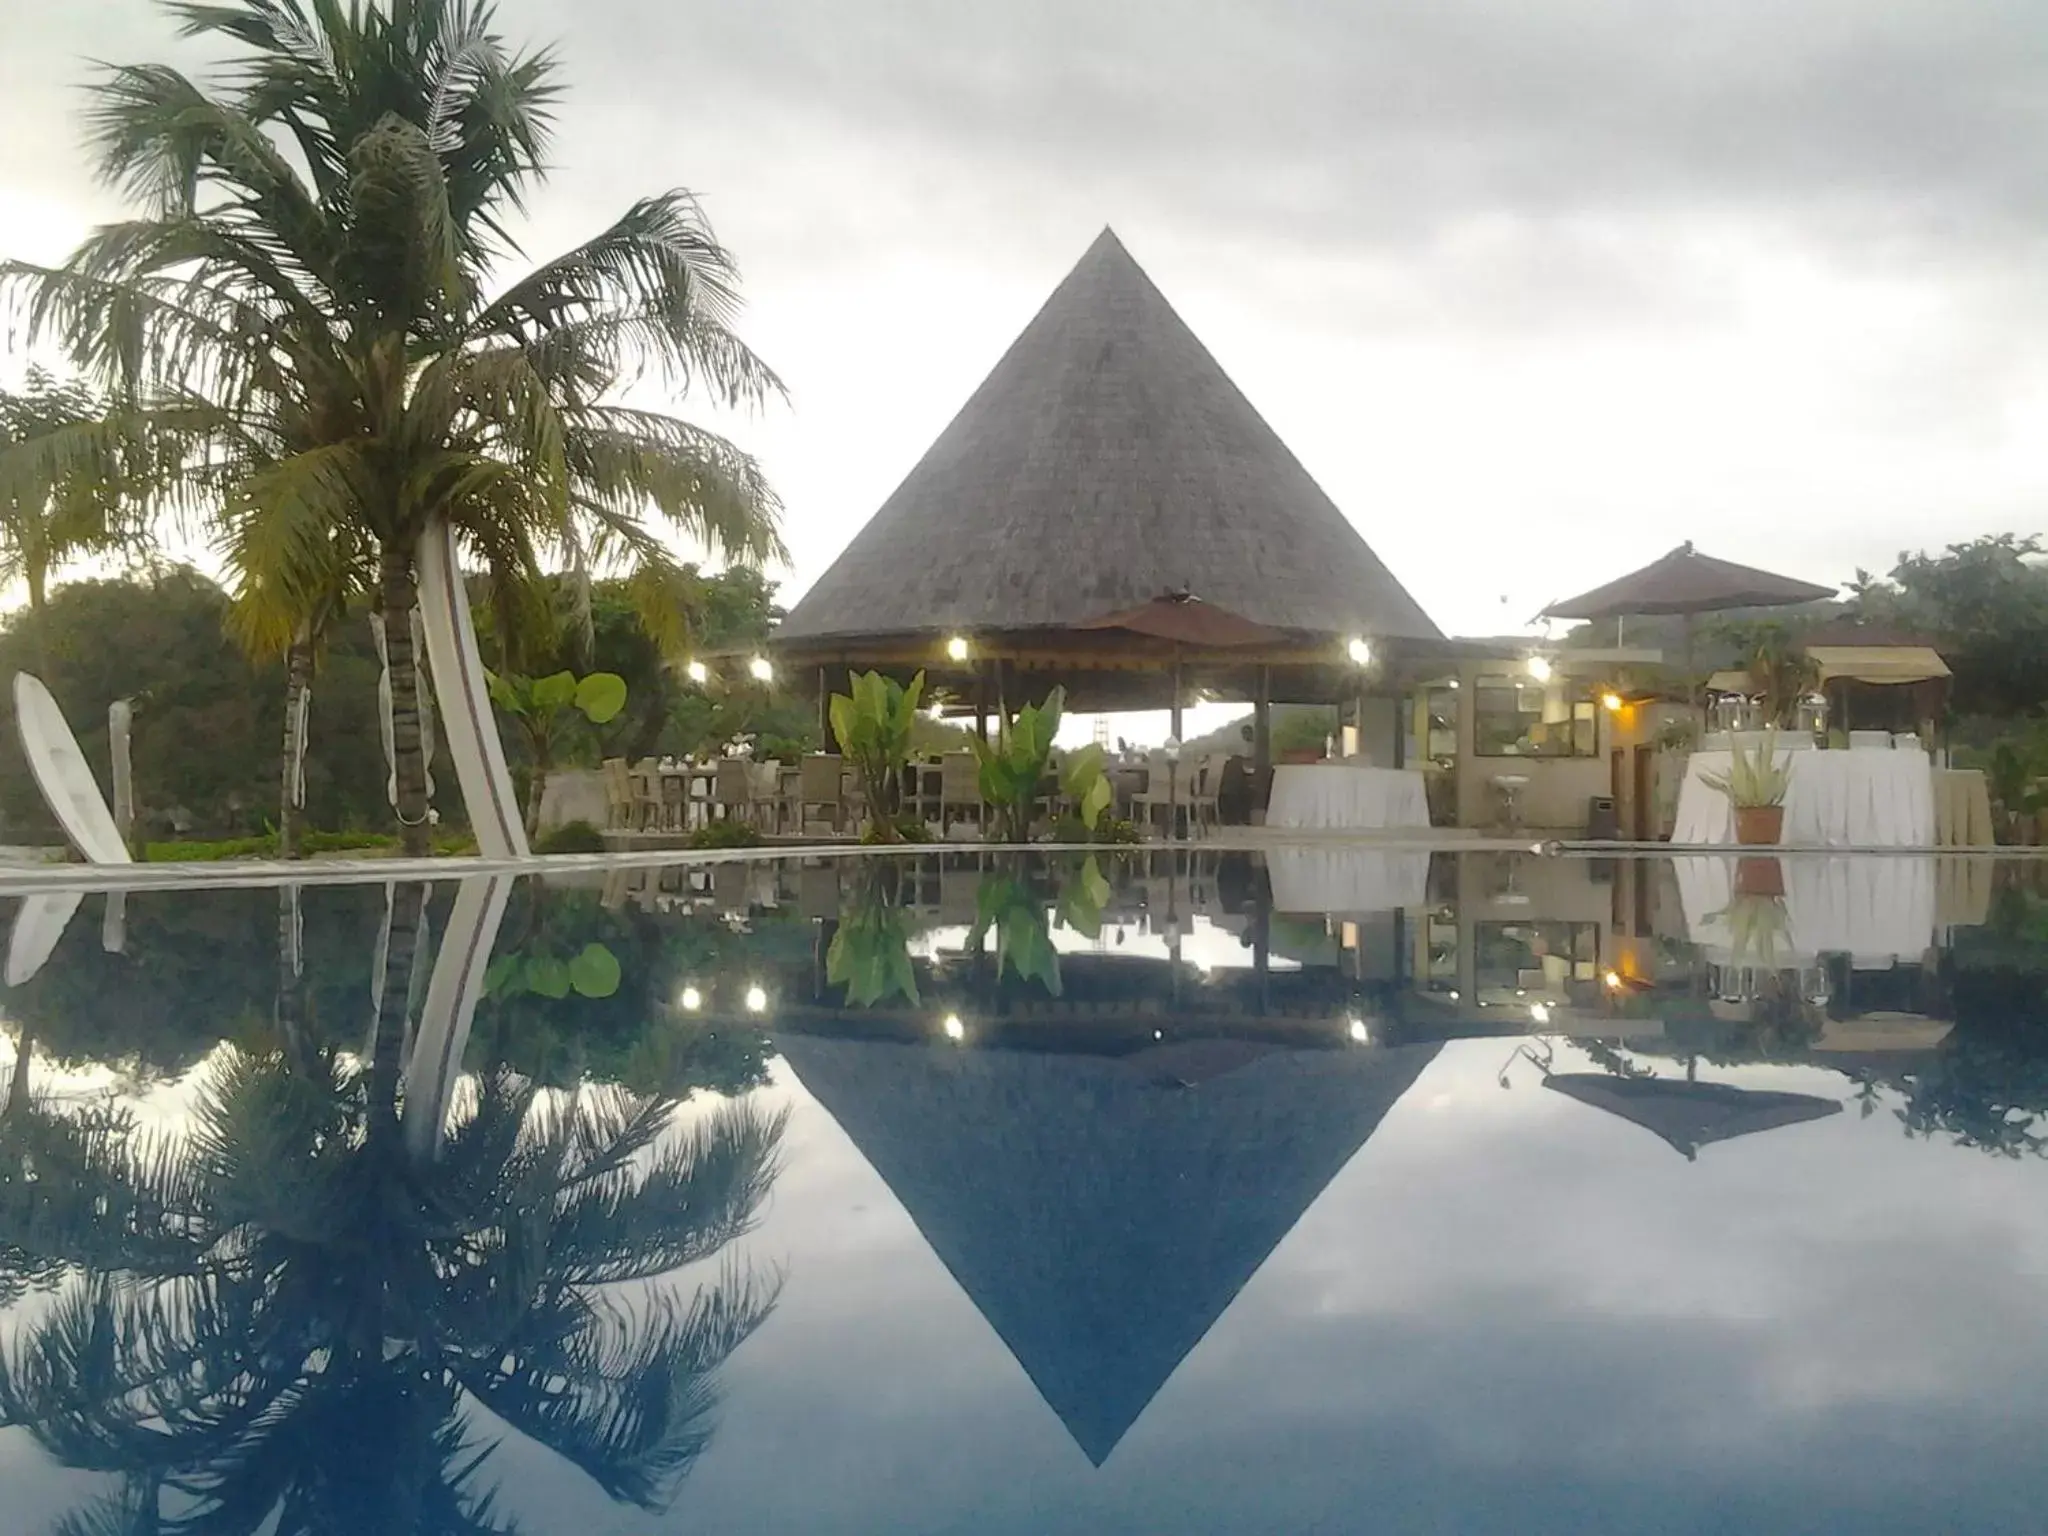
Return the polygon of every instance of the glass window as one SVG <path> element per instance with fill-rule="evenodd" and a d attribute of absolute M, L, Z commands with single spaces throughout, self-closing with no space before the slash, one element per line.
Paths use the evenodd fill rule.
<path fill-rule="evenodd" d="M 1583 680 L 1559 676 L 1545 682 L 1501 676 L 1478 678 L 1475 687 L 1475 753 L 1486 757 L 1592 757 L 1597 755 L 1597 705 L 1592 687 Z"/>

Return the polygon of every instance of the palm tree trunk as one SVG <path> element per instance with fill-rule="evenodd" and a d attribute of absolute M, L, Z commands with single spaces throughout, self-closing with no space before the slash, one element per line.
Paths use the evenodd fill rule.
<path fill-rule="evenodd" d="M 413 648 L 412 612 L 417 599 L 412 544 L 384 543 L 380 555 L 380 587 L 392 696 L 397 815 L 404 852 L 410 856 L 421 857 L 431 852 L 425 758 L 422 746 L 417 658 Z"/>
<path fill-rule="evenodd" d="M 309 630 L 302 627 L 287 652 L 279 822 L 279 855 L 286 860 L 298 858 L 303 812 L 297 794 L 305 748 L 300 729 L 303 708 L 302 701 L 310 688 L 313 668 L 313 650 Z"/>
<path fill-rule="evenodd" d="M 420 958 L 417 952 L 421 917 L 429 889 L 422 883 L 403 883 L 394 887 L 384 983 L 378 1003 L 377 1023 L 372 1043 L 369 1086 L 369 1120 L 371 1135 L 384 1140 L 386 1146 L 395 1145 L 398 1129 L 398 1092 L 401 1080 L 413 971 Z"/>
<path fill-rule="evenodd" d="M 54 686 L 51 674 L 51 654 L 46 607 L 46 591 L 47 569 L 40 557 L 31 555 L 26 562 L 24 571 L 33 628 L 37 664 L 42 681 L 48 686 Z"/>
<path fill-rule="evenodd" d="M 12 1123 L 20 1118 L 30 1102 L 30 1084 L 34 1043 L 34 1031 L 30 1024 L 24 1022 L 19 1025 L 14 1067 L 4 1108 L 0 1108 L 0 1118 Z"/>

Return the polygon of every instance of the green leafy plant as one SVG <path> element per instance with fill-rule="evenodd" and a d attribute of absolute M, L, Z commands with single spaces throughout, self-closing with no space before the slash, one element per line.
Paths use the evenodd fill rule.
<path fill-rule="evenodd" d="M 493 960 L 485 973 L 485 995 L 499 999 L 527 992 L 549 999 L 561 999 L 573 994 L 590 999 L 606 999 L 618 991 L 623 971 L 614 951 L 602 943 L 590 942 L 570 956 L 546 952 L 504 954 Z"/>
<path fill-rule="evenodd" d="M 926 677 L 920 670 L 906 687 L 876 672 L 849 675 L 850 694 L 831 696 L 830 720 L 844 757 L 854 767 L 866 808 L 864 840 L 891 843 L 903 840 L 895 822 L 900 802 L 902 772 L 908 760 L 918 704 Z"/>
<path fill-rule="evenodd" d="M 1062 815 L 1054 824 L 1049 835 L 1052 842 L 1063 844 L 1137 845 L 1145 841 L 1141 830 L 1131 819 L 1105 815 L 1091 828 L 1083 824 L 1078 815 L 1069 812 Z"/>
<path fill-rule="evenodd" d="M 498 672 L 489 676 L 489 690 L 494 705 L 520 727 L 532 763 L 525 822 L 529 835 L 536 833 L 547 778 L 553 767 L 561 730 L 577 715 L 598 726 L 613 720 L 625 706 L 628 688 L 616 673 L 594 672 L 579 679 L 567 670 L 536 678 Z"/>
<path fill-rule="evenodd" d="M 551 830 L 535 841 L 534 850 L 542 854 L 570 854 L 603 853 L 606 847 L 601 831 L 587 820 L 573 820 Z"/>
<path fill-rule="evenodd" d="M 1060 776 L 1062 788 L 1071 801 L 1082 824 L 1092 832 L 1113 804 L 1114 791 L 1107 775 L 1103 748 L 1091 743 L 1070 754 L 1062 767 Z"/>
<path fill-rule="evenodd" d="M 1987 783 L 2002 841 L 2016 843 L 2026 841 L 2026 830 L 2048 806 L 2048 753 L 2037 742 L 2006 739 L 1995 743 L 1985 763 Z"/>
<path fill-rule="evenodd" d="M 886 830 L 873 824 L 864 827 L 860 841 L 864 844 L 875 845 L 886 843 L 927 843 L 939 840 L 929 825 L 915 813 L 899 811 L 891 820 Z"/>
<path fill-rule="evenodd" d="M 1736 743 L 1732 751 L 1730 769 L 1724 774 L 1702 774 L 1702 782 L 1725 795 L 1736 809 L 1782 806 L 1790 781 L 1791 767 L 1789 760 L 1779 762 L 1776 750 L 1776 732 L 1765 731 L 1763 740 L 1752 750 Z"/>
<path fill-rule="evenodd" d="M 978 781 L 983 800 L 994 810 L 994 826 L 1000 842 L 1028 843 L 1035 812 L 1064 705 L 1064 689 L 1056 686 L 1041 706 L 1024 706 L 1012 720 L 1002 722 L 994 743 L 971 737 L 969 743 L 978 761 Z M 1100 773 L 1099 751 L 1095 768 Z"/>
<path fill-rule="evenodd" d="M 997 935 L 996 960 L 998 982 L 1010 970 L 1022 979 L 1039 981 L 1053 997 L 1061 995 L 1062 983 L 1057 953 L 1050 939 L 1047 903 L 1026 877 L 1017 872 L 997 872 L 984 876 L 977 890 L 977 915 L 966 944 L 970 953 L 980 953 L 991 930 Z"/>
<path fill-rule="evenodd" d="M 1790 939 L 1789 912 L 1782 897 L 1736 895 L 1726 908 L 1709 915 L 1707 922 L 1725 921 L 1731 940 L 1731 958 L 1734 964 L 1764 971 L 1779 970 Z"/>
<path fill-rule="evenodd" d="M 1057 905 L 1058 914 L 1063 924 L 1091 940 L 1100 934 L 1103 911 L 1113 894 L 1113 888 L 1101 871 L 1094 856 L 1090 855 L 1062 883 Z"/>
<path fill-rule="evenodd" d="M 911 962 L 903 909 L 891 901 L 887 871 L 866 871 L 842 912 L 826 958 L 827 981 L 845 988 L 848 1005 L 866 1007 L 899 994 L 915 1007 L 921 999 Z"/>
<path fill-rule="evenodd" d="M 764 840 L 758 828 L 744 821 L 729 819 L 710 822 L 692 832 L 686 841 L 689 849 L 702 851 L 759 847 Z"/>

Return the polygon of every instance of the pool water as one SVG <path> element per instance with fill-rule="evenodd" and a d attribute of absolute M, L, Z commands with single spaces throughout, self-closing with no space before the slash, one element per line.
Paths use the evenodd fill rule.
<path fill-rule="evenodd" d="M 1025 858 L 978 852 L 616 868 L 554 878 L 16 897 L 0 1053 L 0 1526 L 12 1531 L 1014 1533 L 2013 1531 L 2040 1525 L 2048 1470 L 2048 865 L 1959 858 L 1620 859 L 1280 849 Z"/>

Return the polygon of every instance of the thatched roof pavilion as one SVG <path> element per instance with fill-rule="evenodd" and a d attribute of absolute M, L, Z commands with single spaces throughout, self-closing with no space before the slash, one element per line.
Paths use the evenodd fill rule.
<path fill-rule="evenodd" d="M 1367 640 L 1382 667 L 1406 646 L 1440 647 L 1444 637 L 1199 341 L 1110 230 L 1104 230 L 913 470 L 780 626 L 773 649 L 792 676 L 870 666 L 903 674 L 921 668 L 960 700 L 1012 685 L 1018 697 L 1063 682 L 1076 709 L 1156 708 L 1167 702 L 1159 674 L 1183 660 L 1187 687 L 1256 700 L 1263 681 L 1276 698 L 1328 702 L 1360 691 L 1350 640 Z M 1189 594 L 1225 614 L 1278 633 L 1271 644 L 1206 649 L 1102 622 L 1172 594 Z"/>

